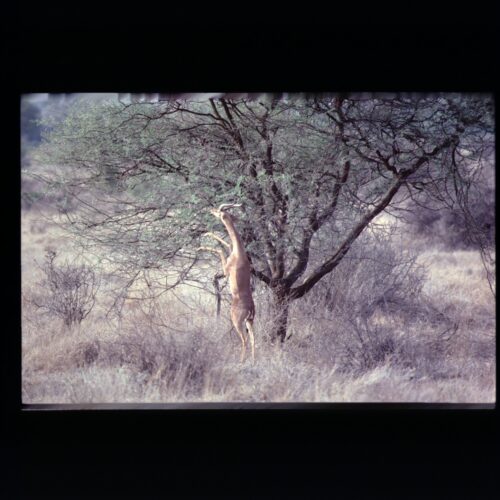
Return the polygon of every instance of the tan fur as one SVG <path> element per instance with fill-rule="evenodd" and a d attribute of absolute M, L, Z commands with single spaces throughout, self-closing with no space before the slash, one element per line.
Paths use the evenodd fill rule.
<path fill-rule="evenodd" d="M 253 300 L 250 281 L 251 271 L 250 263 L 244 248 L 241 238 L 235 228 L 233 218 L 225 211 L 232 205 L 222 205 L 218 210 L 214 209 L 211 212 L 222 221 L 226 229 L 231 240 L 231 253 L 226 259 L 221 251 L 213 250 L 220 254 L 224 275 L 229 278 L 230 290 L 232 295 L 231 314 L 231 320 L 240 338 L 242 344 L 241 349 L 241 362 L 244 359 L 246 350 L 247 336 L 250 344 L 252 360 L 255 361 L 255 342 L 254 337 L 253 322 L 255 314 L 255 306 Z M 225 241 L 212 233 L 206 233 L 210 236 L 229 247 Z"/>

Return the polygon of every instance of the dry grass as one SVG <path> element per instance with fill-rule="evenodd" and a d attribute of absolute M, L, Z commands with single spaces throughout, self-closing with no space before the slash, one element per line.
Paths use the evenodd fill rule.
<path fill-rule="evenodd" d="M 479 256 L 471 251 L 450 252 L 428 249 L 420 253 L 419 260 L 428 269 L 420 298 L 398 304 L 398 310 L 378 308 L 364 318 L 352 316 L 349 300 L 361 300 L 363 270 L 339 269 L 336 278 L 338 284 L 347 274 L 344 287 L 351 286 L 343 300 L 329 305 L 319 295 L 294 303 L 291 309 L 290 338 L 283 346 L 272 345 L 268 339 L 272 321 L 266 291 L 257 290 L 257 361 L 238 363 L 238 342 L 230 327 L 227 311 L 217 321 L 212 299 L 186 289 L 177 296 L 165 296 L 157 302 L 155 312 L 145 312 L 133 302 L 126 304 L 122 320 L 106 320 L 104 313 L 105 295 L 78 328 L 66 329 L 59 320 L 44 314 L 29 302 L 30 294 L 36 292 L 40 273 L 32 259 L 42 260 L 45 247 L 70 249 L 58 229 L 36 220 L 38 216 L 32 212 L 23 214 L 22 238 L 23 308 L 23 403 L 219 402 L 223 401 L 310 402 L 495 402 L 495 304 L 485 279 Z M 186 305 L 196 307 L 194 314 Z"/>

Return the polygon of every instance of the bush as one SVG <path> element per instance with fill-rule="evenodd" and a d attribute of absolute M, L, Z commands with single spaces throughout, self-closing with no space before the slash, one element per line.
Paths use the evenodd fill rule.
<path fill-rule="evenodd" d="M 495 242 L 495 192 L 493 170 L 485 170 L 482 178 L 471 184 L 468 191 L 464 197 L 467 201 L 465 209 L 457 203 L 454 208 L 448 207 L 433 199 L 428 195 L 423 195 L 419 205 L 405 215 L 406 220 L 418 234 L 422 235 L 431 243 L 440 244 L 449 249 L 477 249 L 481 247 L 492 247 Z"/>
<path fill-rule="evenodd" d="M 45 276 L 39 284 L 45 292 L 32 298 L 34 305 L 57 317 L 61 318 L 67 327 L 71 327 L 82 322 L 88 316 L 95 304 L 96 296 L 99 286 L 99 279 L 91 268 L 87 266 L 70 264 L 66 262 L 59 265 L 55 263 L 56 251 L 47 251 L 44 265 L 40 267 Z"/>
<path fill-rule="evenodd" d="M 372 316 L 377 309 L 396 314 L 408 309 L 413 310 L 415 304 L 419 299 L 426 276 L 424 268 L 417 263 L 417 256 L 406 250 L 396 248 L 387 236 L 366 234 L 353 245 L 349 252 L 334 271 L 325 277 L 311 292 L 313 301 L 322 303 L 326 308 L 337 316 L 339 314 L 366 319 Z"/>
<path fill-rule="evenodd" d="M 388 236 L 368 233 L 361 236 L 341 262 L 331 273 L 323 278 L 307 296 L 293 304 L 290 338 L 294 344 L 301 348 L 302 355 L 310 357 L 310 362 L 336 368 L 341 372 L 360 374 L 385 364 L 398 352 L 401 341 L 401 332 L 405 330 L 407 325 L 428 315 L 429 309 L 422 293 L 426 275 L 425 269 L 417 261 L 417 256 L 394 245 Z"/>

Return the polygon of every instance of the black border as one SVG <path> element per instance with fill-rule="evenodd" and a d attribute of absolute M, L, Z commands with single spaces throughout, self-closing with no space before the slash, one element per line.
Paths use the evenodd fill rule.
<path fill-rule="evenodd" d="M 350 91 L 354 90 L 496 92 L 498 62 L 496 28 L 486 11 L 484 22 L 451 16 L 424 25 L 422 16 L 403 21 L 393 18 L 374 19 L 367 14 L 357 23 L 343 13 L 318 12 L 314 17 L 324 22 L 306 25 L 296 18 L 283 24 L 259 21 L 267 14 L 253 11 L 247 24 L 219 18 L 220 11 L 189 24 L 185 16 L 167 30 L 164 23 L 150 17 L 134 20 L 133 12 L 125 23 L 112 16 L 92 25 L 92 14 L 73 14 L 73 27 L 59 16 L 44 19 L 39 9 L 30 15 L 21 12 L 5 30 L 3 53 L 6 57 L 9 122 L 7 145 L 11 146 L 7 189 L 2 192 L 3 214 L 10 214 L 5 226 L 9 232 L 6 260 L 19 264 L 8 267 L 7 322 L 2 338 L 3 450 L 8 460 L 5 472 L 8 486 L 16 493 L 6 498 L 54 498 L 61 491 L 64 498 L 159 498 L 159 490 L 177 498 L 197 494 L 204 498 L 208 487 L 237 495 L 243 489 L 259 497 L 291 491 L 292 495 L 311 497 L 311 491 L 344 492 L 343 498 L 359 498 L 355 491 L 377 499 L 376 491 L 400 497 L 444 498 L 451 488 L 456 495 L 492 499 L 498 456 L 498 409 L 471 409 L 471 405 L 373 405 L 337 405 L 259 406 L 236 404 L 229 408 L 169 408 L 111 410 L 105 407 L 51 412 L 36 406 L 21 412 L 19 367 L 20 353 L 20 236 L 18 212 L 20 179 L 15 167 L 19 157 L 19 96 L 29 92 L 122 91 L 155 91 L 160 78 L 166 91 Z M 264 490 L 256 490 L 255 481 L 275 484 Z"/>

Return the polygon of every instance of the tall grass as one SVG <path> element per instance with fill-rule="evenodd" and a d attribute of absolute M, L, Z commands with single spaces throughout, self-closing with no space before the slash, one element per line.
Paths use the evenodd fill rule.
<path fill-rule="evenodd" d="M 121 318 L 106 318 L 106 291 L 101 289 L 96 306 L 80 325 L 69 327 L 62 321 L 34 307 L 28 297 L 39 292 L 35 266 L 23 268 L 23 402 L 29 403 L 176 402 L 253 401 L 257 402 L 340 401 L 493 402 L 495 395 L 495 319 L 494 302 L 484 278 L 479 256 L 473 251 L 448 252 L 429 249 L 417 256 L 387 241 L 366 241 L 360 243 L 329 277 L 303 299 L 292 303 L 289 324 L 289 338 L 282 346 L 272 343 L 273 315 L 267 290 L 256 287 L 256 362 L 239 363 L 239 342 L 231 329 L 226 296 L 220 318 L 215 318 L 215 303 L 200 291 L 181 290 L 175 296 L 166 294 L 144 309 L 132 301 L 125 304 Z M 27 228 L 24 245 L 30 252 L 30 232 Z M 40 228 L 31 238 L 38 241 Z"/>

